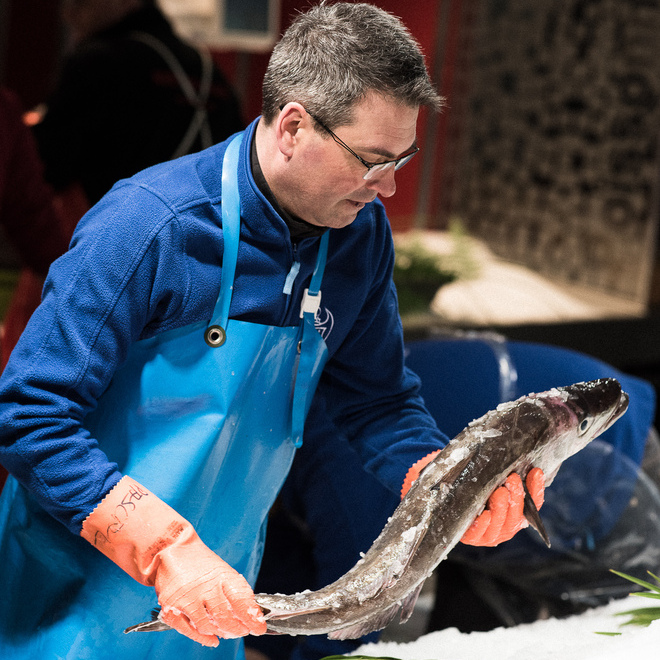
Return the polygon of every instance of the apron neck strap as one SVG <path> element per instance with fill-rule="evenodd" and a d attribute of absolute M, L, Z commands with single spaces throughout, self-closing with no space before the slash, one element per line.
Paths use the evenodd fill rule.
<path fill-rule="evenodd" d="M 204 334 L 208 344 L 213 347 L 221 346 L 225 339 L 237 263 L 240 234 L 240 198 L 238 188 L 238 163 L 241 144 L 244 133 L 240 133 L 234 137 L 227 147 L 223 161 L 221 186 L 222 202 L 221 206 L 223 238 L 223 258 L 221 284 L 212 319 Z M 316 265 L 309 288 L 305 293 L 301 313 L 310 312 L 315 313 L 320 303 L 320 288 L 327 258 L 329 231 L 326 231 L 321 237 Z"/>
<path fill-rule="evenodd" d="M 310 294 L 314 295 L 319 294 L 327 257 L 329 236 L 330 230 L 327 230 L 321 237 L 316 265 L 313 274 L 309 289 Z"/>
<path fill-rule="evenodd" d="M 238 190 L 238 162 L 243 133 L 239 133 L 228 145 L 223 160 L 221 187 L 222 200 L 221 205 L 222 228 L 223 234 L 223 251 L 221 285 L 211 321 L 205 332 L 205 341 L 212 347 L 222 346 L 226 338 L 226 331 L 233 289 L 237 261 L 240 232 L 240 198 Z"/>
<path fill-rule="evenodd" d="M 314 318 L 320 306 L 321 298 L 321 294 L 320 287 L 324 272 L 327 256 L 329 233 L 327 230 L 322 236 L 320 242 L 316 265 L 309 288 L 306 288 L 303 293 L 300 312 L 300 318 L 304 318 L 305 313 L 312 314 Z"/>

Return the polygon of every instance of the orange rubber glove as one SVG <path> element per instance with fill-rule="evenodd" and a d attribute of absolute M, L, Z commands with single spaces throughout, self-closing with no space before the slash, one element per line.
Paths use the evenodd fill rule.
<path fill-rule="evenodd" d="M 504 485 L 496 489 L 490 496 L 485 509 L 475 520 L 471 526 L 462 537 L 461 541 L 467 545 L 492 547 L 509 540 L 519 531 L 529 525 L 523 513 L 525 493 L 521 477 L 516 473 L 512 473 L 507 478 Z M 534 468 L 528 472 L 525 484 L 538 510 L 543 505 L 545 479 L 543 471 L 539 468 Z"/>
<path fill-rule="evenodd" d="M 525 493 L 521 477 L 515 472 L 507 477 L 504 485 L 496 489 L 489 498 L 485 508 L 462 537 L 461 542 L 470 545 L 492 547 L 510 539 L 519 531 L 529 525 L 523 513 Z M 537 509 L 541 509 L 544 499 L 545 479 L 543 471 L 539 468 L 534 468 L 529 471 L 525 483 Z M 419 460 L 411 467 L 406 475 L 401 493 L 403 499 L 410 487 L 422 471 L 441 451 L 437 450 Z"/>
<path fill-rule="evenodd" d="M 410 467 L 404 479 L 401 491 L 401 499 L 403 499 L 416 479 L 417 479 L 424 468 L 439 454 L 441 450 L 435 450 L 420 459 Z"/>
<path fill-rule="evenodd" d="M 142 584 L 155 587 L 163 621 L 182 634 L 206 646 L 218 646 L 218 638 L 234 638 L 250 634 L 259 635 L 266 632 L 265 620 L 247 581 L 203 543 L 190 523 L 159 498 L 135 481 L 125 475 L 84 522 L 81 535 L 127 573 Z"/>

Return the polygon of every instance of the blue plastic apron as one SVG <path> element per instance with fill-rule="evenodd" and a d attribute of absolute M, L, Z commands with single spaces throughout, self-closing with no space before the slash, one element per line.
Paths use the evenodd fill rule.
<path fill-rule="evenodd" d="M 108 456 L 120 469 L 160 496 L 193 524 L 203 541 L 254 584 L 262 553 L 267 514 L 290 468 L 296 447 L 301 443 L 304 420 L 327 355 L 326 346 L 313 323 L 327 251 L 328 233 L 321 239 L 317 263 L 298 327 L 273 327 L 228 319 L 240 231 L 239 201 L 236 175 L 240 136 L 229 145 L 223 168 L 222 222 L 225 245 L 221 289 L 211 322 L 195 324 L 137 342 L 85 424 Z M 123 628 L 146 619 L 156 603 L 155 591 L 136 582 L 81 538 L 74 536 L 47 514 L 13 478 L 8 479 L 0 503 L 0 659 L 25 658 L 92 660 L 243 657 L 242 640 L 222 640 L 218 649 L 207 649 L 174 631 L 123 635 Z"/>

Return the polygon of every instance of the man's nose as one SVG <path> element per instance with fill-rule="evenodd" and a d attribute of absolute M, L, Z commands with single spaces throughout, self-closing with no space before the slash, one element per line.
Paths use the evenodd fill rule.
<path fill-rule="evenodd" d="M 371 179 L 367 181 L 368 186 L 367 187 L 376 191 L 378 195 L 385 198 L 393 196 L 396 191 L 395 172 L 395 168 L 393 167 L 388 169 Z"/>

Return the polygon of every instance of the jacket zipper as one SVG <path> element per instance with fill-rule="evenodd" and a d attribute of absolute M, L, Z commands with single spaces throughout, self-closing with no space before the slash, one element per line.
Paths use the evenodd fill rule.
<path fill-rule="evenodd" d="M 291 313 L 291 308 L 293 301 L 293 294 L 295 281 L 300 271 L 301 265 L 298 254 L 298 243 L 292 243 L 293 253 L 292 265 L 286 278 L 283 293 L 287 298 L 285 309 L 284 318 L 281 322 L 285 324 Z"/>

